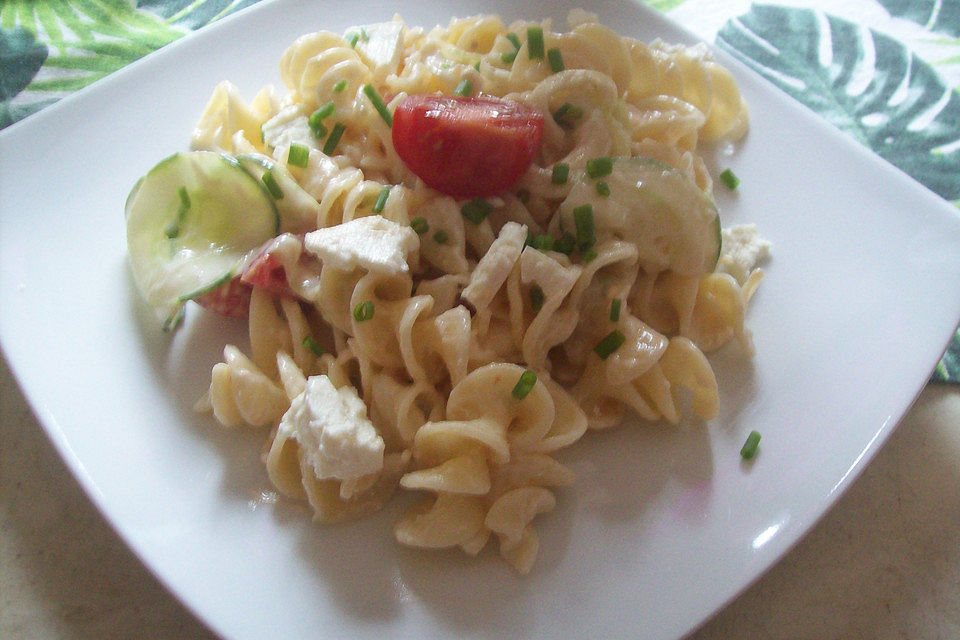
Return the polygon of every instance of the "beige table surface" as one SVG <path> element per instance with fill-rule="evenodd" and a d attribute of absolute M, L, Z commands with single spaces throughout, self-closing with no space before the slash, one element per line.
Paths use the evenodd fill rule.
<path fill-rule="evenodd" d="M 779 564 L 691 637 L 696 640 L 781 638 L 814 639 L 960 639 L 960 387 L 928 385 L 880 453 L 829 513 Z M 5 361 L 0 358 L 0 639 L 58 638 L 164 638 L 189 639 L 214 637 L 166 592 L 117 537 L 82 492 L 42 432 L 11 376 Z"/>

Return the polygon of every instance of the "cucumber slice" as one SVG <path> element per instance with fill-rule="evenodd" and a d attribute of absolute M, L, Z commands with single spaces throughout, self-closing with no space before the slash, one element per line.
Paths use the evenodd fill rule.
<path fill-rule="evenodd" d="M 304 233 L 316 229 L 320 206 L 316 200 L 299 185 L 286 167 L 267 156 L 259 154 L 245 154 L 237 157 L 238 163 L 256 179 L 262 181 L 266 172 L 270 172 L 281 197 L 275 199 L 275 203 L 280 219 L 280 233 Z"/>
<path fill-rule="evenodd" d="M 154 309 L 166 330 L 176 325 L 185 302 L 230 279 L 247 254 L 278 234 L 279 217 L 272 198 L 264 186 L 230 157 L 205 150 L 175 154 L 161 161 L 137 182 L 127 199 L 125 208 L 128 250 L 135 283 L 145 299 Z"/>
<path fill-rule="evenodd" d="M 656 271 L 669 270 L 686 275 L 697 275 L 713 271 L 719 258 L 721 243 L 721 227 L 717 208 L 711 197 L 703 191 L 685 174 L 661 162 L 643 158 L 619 157 L 614 159 L 612 173 L 595 179 L 585 176 L 574 185 L 560 209 L 563 228 L 574 229 L 572 209 L 585 204 L 592 205 L 594 225 L 598 239 L 610 234 L 637 245 L 643 268 Z M 608 197 L 598 195 L 595 184 L 601 180 L 611 189 Z"/>

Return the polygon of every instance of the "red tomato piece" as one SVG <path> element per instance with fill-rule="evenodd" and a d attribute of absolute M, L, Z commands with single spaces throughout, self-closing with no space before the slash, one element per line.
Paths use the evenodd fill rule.
<path fill-rule="evenodd" d="M 414 95 L 406 98 L 398 104 L 393 117 L 392 138 L 395 149 L 408 168 L 429 186 L 443 193 L 459 199 L 493 196 L 509 189 L 529 167 L 541 145 L 543 126 L 543 114 L 524 103 L 490 96 L 463 97 L 434 95 Z"/>
<path fill-rule="evenodd" d="M 235 277 L 224 284 L 209 292 L 197 297 L 194 301 L 208 310 L 231 317 L 240 318 L 245 318 L 248 314 L 252 287 L 242 282 L 239 277 Z"/>
<path fill-rule="evenodd" d="M 254 258 L 239 277 L 242 282 L 256 288 L 261 288 L 278 295 L 291 295 L 292 293 L 287 281 L 285 268 L 278 258 L 270 250 L 272 246 L 272 242 Z"/>

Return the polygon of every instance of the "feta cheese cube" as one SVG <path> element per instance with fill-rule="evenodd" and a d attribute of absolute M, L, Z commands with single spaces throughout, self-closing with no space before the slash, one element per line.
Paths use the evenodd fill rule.
<path fill-rule="evenodd" d="M 360 267 L 372 272 L 393 275 L 410 270 L 405 256 L 419 248 L 419 236 L 407 225 L 401 225 L 380 216 L 374 215 L 355 219 L 336 226 L 316 230 L 307 234 L 304 240 L 305 248 L 320 258 L 325 264 L 341 270 L 350 270 Z"/>

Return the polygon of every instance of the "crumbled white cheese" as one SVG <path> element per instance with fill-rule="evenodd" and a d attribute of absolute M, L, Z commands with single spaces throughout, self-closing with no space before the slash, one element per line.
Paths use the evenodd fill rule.
<path fill-rule="evenodd" d="M 470 282 L 463 291 L 461 297 L 471 303 L 476 311 L 486 308 L 505 281 L 519 258 L 524 246 L 528 229 L 523 225 L 513 222 L 507 222 L 501 229 L 499 234 L 479 262 L 471 275 Z"/>
<path fill-rule="evenodd" d="M 403 24 L 399 22 L 387 22 L 353 27 L 346 30 L 346 34 L 365 34 L 366 38 L 361 36 L 356 46 L 356 50 L 366 57 L 372 65 L 373 78 L 376 83 L 385 79 L 388 75 L 395 74 L 399 71 L 403 50 Z"/>
<path fill-rule="evenodd" d="M 722 229 L 722 245 L 719 266 L 742 284 L 758 265 L 769 257 L 771 248 L 771 243 L 761 238 L 755 224 L 743 224 Z"/>
<path fill-rule="evenodd" d="M 271 148 L 286 147 L 294 143 L 313 148 L 317 148 L 317 141 L 309 126 L 308 119 L 298 104 L 285 107 L 261 126 L 261 131 L 264 143 Z"/>
<path fill-rule="evenodd" d="M 278 429 L 280 436 L 295 439 L 318 479 L 335 479 L 353 481 L 361 477 L 379 472 L 383 468 L 384 442 L 366 415 L 366 407 L 351 386 L 337 389 L 325 374 L 307 378 L 305 389 L 291 401 L 290 407 L 281 419 Z"/>
<path fill-rule="evenodd" d="M 336 226 L 316 230 L 306 235 L 304 241 L 305 248 L 317 256 L 326 264 L 338 269 L 349 270 L 360 267 L 376 273 L 395 274 L 409 271 L 406 255 L 419 248 L 419 236 L 407 225 L 401 225 L 380 216 L 374 215 L 355 219 Z"/>

